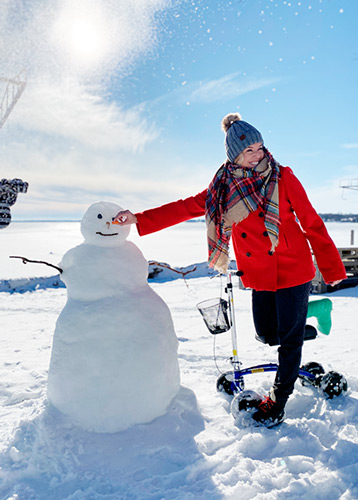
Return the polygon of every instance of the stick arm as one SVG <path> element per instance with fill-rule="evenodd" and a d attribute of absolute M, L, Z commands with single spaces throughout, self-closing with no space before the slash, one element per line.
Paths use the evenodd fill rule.
<path fill-rule="evenodd" d="M 32 260 L 22 256 L 9 256 L 9 258 L 13 258 L 20 259 L 22 260 L 23 264 L 32 263 L 37 263 L 46 265 L 50 267 L 52 267 L 59 271 L 61 275 L 63 273 L 63 269 L 59 267 L 45 261 L 36 260 Z"/>

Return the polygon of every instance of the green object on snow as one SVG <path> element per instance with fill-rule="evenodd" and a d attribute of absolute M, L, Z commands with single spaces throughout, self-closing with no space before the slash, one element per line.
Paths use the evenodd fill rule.
<path fill-rule="evenodd" d="M 331 317 L 332 305 L 332 301 L 328 298 L 323 298 L 321 299 L 309 301 L 308 305 L 308 309 L 307 318 L 312 317 L 316 317 L 317 321 L 317 328 L 322 334 L 328 335 L 330 332 L 332 324 Z"/>

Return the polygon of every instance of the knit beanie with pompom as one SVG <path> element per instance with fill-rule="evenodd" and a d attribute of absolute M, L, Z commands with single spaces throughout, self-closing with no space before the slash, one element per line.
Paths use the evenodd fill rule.
<path fill-rule="evenodd" d="M 242 120 L 239 113 L 233 113 L 225 116 L 222 121 L 222 130 L 226 133 L 225 144 L 227 157 L 232 164 L 241 152 L 251 145 L 257 143 L 264 143 L 261 133 L 258 130 L 248 123 Z"/>

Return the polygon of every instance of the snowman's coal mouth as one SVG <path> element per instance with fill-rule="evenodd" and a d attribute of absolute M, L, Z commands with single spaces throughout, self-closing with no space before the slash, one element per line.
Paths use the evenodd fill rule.
<path fill-rule="evenodd" d="M 119 234 L 120 233 L 115 233 L 105 234 L 101 232 L 96 232 L 96 234 L 98 234 L 102 236 L 115 236 Z"/>

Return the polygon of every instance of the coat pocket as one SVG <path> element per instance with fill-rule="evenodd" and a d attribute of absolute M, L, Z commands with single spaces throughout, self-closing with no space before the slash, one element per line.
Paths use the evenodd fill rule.
<path fill-rule="evenodd" d="M 287 237 L 284 231 L 280 230 L 279 235 L 279 243 L 277 249 L 279 251 L 283 252 L 289 250 L 289 245 Z"/>

